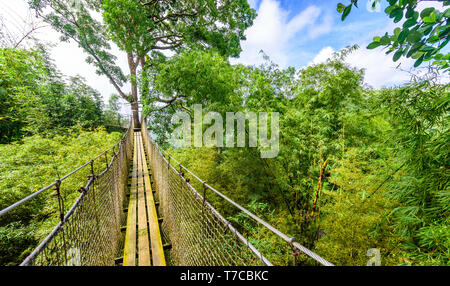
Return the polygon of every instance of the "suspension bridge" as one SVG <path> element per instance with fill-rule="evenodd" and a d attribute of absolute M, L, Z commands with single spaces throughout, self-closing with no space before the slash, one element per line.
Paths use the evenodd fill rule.
<path fill-rule="evenodd" d="M 12 205 L 0 211 L 0 216 L 4 216 L 37 197 L 52 190 L 58 201 L 59 222 L 48 235 L 25 259 L 20 266 L 111 266 L 115 265 L 132 266 L 273 266 L 272 262 L 263 255 L 261 250 L 254 245 L 228 220 L 216 210 L 207 198 L 207 192 L 216 195 L 222 204 L 235 209 L 244 214 L 255 223 L 262 225 L 278 239 L 278 252 L 289 257 L 303 255 L 321 265 L 332 266 L 332 264 L 283 233 L 205 182 L 162 149 L 151 139 L 144 118 L 141 128 L 134 128 L 131 121 L 126 133 L 117 144 L 70 173 Z M 77 190 L 80 194 L 74 203 L 66 210 L 65 201 L 60 192 L 68 179 L 81 172 L 86 179 L 84 185 Z"/>

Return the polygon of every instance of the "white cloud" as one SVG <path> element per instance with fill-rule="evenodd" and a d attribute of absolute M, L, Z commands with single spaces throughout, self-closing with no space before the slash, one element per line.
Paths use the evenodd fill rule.
<path fill-rule="evenodd" d="M 418 3 L 417 8 L 420 12 L 421 11 L 426 8 L 431 7 L 432 7 L 441 11 L 441 12 L 445 10 L 443 5 L 443 1 L 439 2 L 433 1 L 435 2 L 429 1 L 422 1 Z"/>
<path fill-rule="evenodd" d="M 329 58 L 332 56 L 335 51 L 332 47 L 325 47 L 320 51 L 308 65 L 308 66 L 313 65 L 319 64 L 324 62 Z"/>
<path fill-rule="evenodd" d="M 365 70 L 364 82 L 370 86 L 376 89 L 384 87 L 390 87 L 407 83 L 411 80 L 411 76 L 410 72 L 417 75 L 423 75 L 424 71 L 420 69 L 413 69 L 414 60 L 405 58 L 400 58 L 397 62 L 393 62 L 392 58 L 393 54 L 386 55 L 384 50 L 370 50 L 366 49 L 366 44 L 352 53 L 346 58 L 346 62 L 352 66 L 361 69 Z M 325 47 L 320 51 L 308 65 L 308 66 L 322 63 L 332 56 L 335 51 L 332 47 Z M 445 84 L 450 82 L 450 75 L 445 74 L 441 74 L 439 82 Z"/>
<path fill-rule="evenodd" d="M 386 86 L 390 86 L 402 84 L 408 82 L 410 79 L 410 75 L 405 70 L 409 70 L 414 65 L 414 61 L 410 59 L 402 58 L 396 62 L 393 62 L 392 58 L 393 54 L 386 55 L 384 50 L 367 50 L 365 45 L 360 48 L 349 55 L 346 60 L 349 64 L 355 67 L 365 69 L 365 83 L 377 89 Z M 400 64 L 399 68 L 396 67 Z"/>
<path fill-rule="evenodd" d="M 285 25 L 285 33 L 283 33 L 285 40 L 289 40 L 310 23 L 315 23 L 320 15 L 321 13 L 321 9 L 315 6 L 310 6 L 304 10 L 293 18 L 287 23 Z M 281 10 L 283 14 L 287 16 L 287 12 Z M 267 1 L 268 4 L 272 1 Z M 278 2 L 277 3 L 278 6 Z"/>
<path fill-rule="evenodd" d="M 311 39 L 313 39 L 319 36 L 327 33 L 331 31 L 333 27 L 333 18 L 330 14 L 326 14 L 323 18 L 323 19 L 322 23 L 315 25 L 309 28 L 309 35 Z"/>
<path fill-rule="evenodd" d="M 365 70 L 365 83 L 375 88 L 380 88 L 384 86 L 390 86 L 407 82 L 410 78 L 410 75 L 406 72 L 396 68 L 400 62 L 401 64 L 400 68 L 407 70 L 411 68 L 414 62 L 408 59 L 401 59 L 395 63 L 392 60 L 392 55 L 387 55 L 381 50 L 367 50 L 365 46 L 358 49 L 346 57 L 346 62 L 352 66 Z M 309 64 L 309 65 L 313 65 L 322 63 L 332 56 L 335 51 L 332 47 L 326 47 L 321 50 Z"/>
<path fill-rule="evenodd" d="M 321 17 L 323 13 L 321 8 L 312 5 L 288 20 L 289 12 L 280 7 L 280 2 L 275 0 L 264 0 L 259 4 L 258 15 L 254 22 L 253 26 L 246 31 L 247 40 L 241 43 L 243 50 L 239 59 L 231 59 L 231 63 L 241 63 L 251 65 L 255 65 L 260 64 L 263 60 L 259 52 L 262 50 L 271 58 L 271 60 L 284 67 L 288 65 L 291 59 L 290 53 L 294 52 L 292 46 L 296 39 L 304 40 L 312 38 L 330 31 L 332 26 L 332 17 L 329 16 Z M 323 18 L 321 22 L 318 21 Z"/>
<path fill-rule="evenodd" d="M 262 62 L 262 57 L 258 52 L 262 50 L 276 63 L 283 67 L 287 66 L 292 58 L 292 53 L 306 53 L 291 46 L 292 41 L 299 37 L 305 37 L 310 40 L 333 29 L 333 19 L 330 14 L 324 14 L 320 8 L 315 6 L 310 6 L 295 16 L 289 21 L 285 20 L 288 18 L 288 12 L 282 9 L 279 2 L 274 0 L 263 0 L 260 4 L 257 17 L 252 27 L 246 31 L 247 40 L 242 43 L 243 51 L 240 58 L 231 62 L 249 64 L 258 64 Z M 401 59 L 397 64 L 392 61 L 392 55 L 385 55 L 384 51 L 380 50 L 366 50 L 367 43 L 363 43 L 359 49 L 348 56 L 347 62 L 353 66 L 360 68 L 365 69 L 365 82 L 375 88 L 407 82 L 410 78 L 408 73 L 397 69 L 396 66 L 401 62 L 401 67 L 408 69 L 412 66 L 413 61 L 405 59 Z M 322 49 L 313 59 L 308 65 L 317 64 L 325 61 L 332 56 L 335 51 L 330 45 Z M 368 37 L 364 39 L 360 39 L 361 43 L 372 39 Z"/>

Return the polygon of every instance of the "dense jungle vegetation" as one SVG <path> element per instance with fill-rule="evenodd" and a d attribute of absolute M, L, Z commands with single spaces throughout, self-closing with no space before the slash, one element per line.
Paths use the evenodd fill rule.
<path fill-rule="evenodd" d="M 432 8 L 416 12 L 418 0 L 389 0 L 385 13 L 396 23 L 405 18 L 404 26 L 375 39 L 367 48 L 385 47 L 395 62 L 402 57 L 415 59 L 415 67 L 427 65 L 426 72 L 416 73 L 407 84 L 388 88 L 374 89 L 364 84 L 364 70 L 354 68 L 344 60 L 359 47 L 351 46 L 338 52 L 325 62 L 298 69 L 280 67 L 263 54 L 265 63 L 257 67 L 230 63 L 230 57 L 238 57 L 241 51 L 240 41 L 245 39 L 244 31 L 253 24 L 256 13 L 245 0 L 230 1 L 226 6 L 215 0 L 181 1 L 151 1 L 144 3 L 132 0 L 83 0 L 84 7 L 57 0 L 29 0 L 30 7 L 47 23 L 62 35 L 61 41 L 74 41 L 87 55 L 87 62 L 93 65 L 97 73 L 108 78 L 118 92 L 105 107 L 99 92 L 88 86 L 82 77 L 65 77 L 57 69 L 44 46 L 38 44 L 32 49 L 5 47 L 0 49 L 0 210 L 69 172 L 116 143 L 122 135 L 113 127 L 124 123 L 118 114 L 118 98 L 130 104 L 135 124 L 140 125 L 136 107 L 141 103 L 152 136 L 166 150 L 205 181 L 302 244 L 336 265 L 367 265 L 369 248 L 379 248 L 382 265 L 450 265 L 450 177 L 449 160 L 450 140 L 449 123 L 450 85 L 440 83 L 440 77 L 449 71 L 450 54 L 445 49 L 450 31 L 450 1 L 444 1 L 445 11 Z M 225 117 L 226 112 L 276 112 L 280 113 L 279 154 L 273 159 L 261 158 L 259 148 L 173 148 L 168 140 L 174 128 L 171 119 L 178 110 L 192 112 L 194 104 L 203 104 L 204 113 L 214 111 Z M 0 265 L 14 265 L 21 262 L 57 223 L 57 200 L 48 193 L 10 215 L 0 218 Z M 276 265 L 292 264 L 276 239 L 262 226 L 252 223 L 222 200 L 208 195 L 210 202 Z M 122 72 L 110 50 L 110 41 L 117 45 L 128 62 L 129 73 Z M 78 195 L 73 189 L 87 174 L 78 174 L 62 192 L 69 205 Z M 337 7 L 344 21 L 358 1 L 352 0 Z M 311 261 L 301 254 L 296 261 L 296 265 L 312 265 Z M 103 23 L 93 16 L 94 12 L 101 14 Z M 173 51 L 169 57 L 164 50 Z"/>
<path fill-rule="evenodd" d="M 0 143 L 0 210 L 47 185 L 75 169 L 118 142 L 122 132 L 114 126 L 121 124 L 116 97 L 105 107 L 98 92 L 87 85 L 81 77 L 64 78 L 41 47 L 32 50 L 1 48 L 0 53 Z M 0 218 L 0 265 L 14 265 L 20 263 L 52 229 L 58 222 L 58 204 L 51 191 L 47 194 L 38 197 L 12 213 Z M 62 193 L 68 208 L 80 194 L 72 190 L 79 187 L 80 182 L 84 182 L 86 177 L 85 171 L 80 173 L 64 182 Z"/>
<path fill-rule="evenodd" d="M 193 148 L 170 150 L 172 154 L 206 181 L 282 230 L 338 265 L 366 265 L 368 248 L 380 248 L 383 265 L 447 265 L 450 251 L 449 206 L 450 199 L 448 162 L 449 154 L 449 85 L 434 84 L 433 78 L 417 79 L 407 85 L 379 90 L 366 89 L 363 85 L 364 72 L 349 66 L 342 61 L 351 49 L 342 51 L 325 63 L 299 70 L 282 69 L 270 63 L 258 68 L 231 65 L 217 54 L 192 52 L 176 57 L 160 67 L 161 71 L 155 74 L 155 86 L 161 93 L 195 94 L 215 90 L 213 99 L 199 98 L 206 108 L 216 111 L 274 111 L 280 113 L 280 151 L 276 159 L 262 159 L 256 148 Z M 251 225 L 246 228 L 255 245 L 268 248 L 268 258 L 282 264 L 281 257 L 267 243 L 271 236 L 263 226 Z M 169 111 L 157 113 L 149 125 L 164 145 L 166 127 L 161 123 L 168 122 Z M 234 217 L 228 206 L 216 201 L 216 206 L 239 223 L 239 217 Z M 318 188 L 319 177 L 323 185 Z"/>
<path fill-rule="evenodd" d="M 226 112 L 280 112 L 280 151 L 276 159 L 262 159 L 256 148 L 192 148 L 171 150 L 172 154 L 202 178 L 317 253 L 339 265 L 365 265 L 368 259 L 367 252 L 370 248 L 379 248 L 383 265 L 448 265 L 450 254 L 449 208 L 450 204 L 449 177 L 449 84 L 439 84 L 441 73 L 449 73 L 450 54 L 443 49 L 449 41 L 449 9 L 442 11 L 430 7 L 417 11 L 417 1 L 411 0 L 401 1 L 389 0 L 385 13 L 396 23 L 405 18 L 405 23 L 390 34 L 374 38 L 368 49 L 384 46 L 387 54 L 393 53 L 393 62 L 402 57 L 415 59 L 415 67 L 430 61 L 428 72 L 419 76 L 412 76 L 410 83 L 400 86 L 375 90 L 364 85 L 364 71 L 353 68 L 345 63 L 345 57 L 357 47 L 350 47 L 339 52 L 326 62 L 297 70 L 293 68 L 281 69 L 265 55 L 266 64 L 259 67 L 233 66 L 217 52 L 184 52 L 147 71 L 155 92 L 144 97 L 146 114 L 151 115 L 149 124 L 159 143 L 168 147 L 168 138 L 173 127 L 170 123 L 171 115 L 180 110 L 192 112 L 193 104 L 202 104 L 205 112 L 211 111 L 220 112 L 223 119 Z M 229 216 L 251 239 L 275 263 L 286 264 L 265 228 L 254 224 L 248 225 L 244 218 L 219 202 L 214 205 Z M 340 3 L 337 8 L 344 21 L 354 7 L 358 7 L 358 0 L 353 0 L 345 5 Z M 161 108 L 155 103 L 162 98 L 169 102 Z M 303 257 L 297 263 L 301 265 L 310 263 Z M 444 1 L 444 7 L 450 5 L 450 1 Z"/>

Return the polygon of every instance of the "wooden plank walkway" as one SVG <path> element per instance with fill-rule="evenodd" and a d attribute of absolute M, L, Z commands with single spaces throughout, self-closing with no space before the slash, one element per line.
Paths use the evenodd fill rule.
<path fill-rule="evenodd" d="M 124 266 L 166 266 L 162 241 L 158 221 L 156 207 L 146 160 L 141 132 L 135 132 L 134 143 L 133 168 L 127 222 L 123 263 Z"/>

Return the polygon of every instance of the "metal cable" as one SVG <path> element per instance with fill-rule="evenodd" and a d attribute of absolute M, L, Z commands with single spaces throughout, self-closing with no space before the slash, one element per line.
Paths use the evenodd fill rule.
<path fill-rule="evenodd" d="M 152 162 L 152 167 L 157 169 L 159 165 L 169 165 L 174 172 L 178 173 L 174 167 L 172 167 L 171 163 L 175 166 L 180 167 L 180 174 L 183 170 L 188 173 L 204 187 L 212 191 L 226 201 L 250 217 L 255 221 L 264 226 L 286 242 L 292 247 L 302 252 L 321 264 L 325 266 L 334 266 L 333 264 L 302 245 L 295 241 L 295 238 L 288 236 L 277 229 L 231 199 L 208 184 L 184 166 L 150 139 L 148 132 L 143 132 L 144 138 L 148 136 L 145 143 L 151 146 L 153 156 L 152 159 L 158 162 Z M 172 178 L 167 178 L 167 174 L 164 178 L 158 178 L 159 184 L 163 184 L 165 187 L 163 180 L 168 180 L 170 185 Z M 166 188 L 162 188 L 162 192 L 171 191 Z M 197 192 L 189 183 L 185 182 L 188 185 L 196 192 Z M 146 128 L 144 120 L 143 121 L 143 130 Z M 160 154 L 160 158 L 158 158 L 158 154 Z"/>

